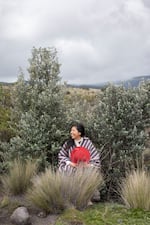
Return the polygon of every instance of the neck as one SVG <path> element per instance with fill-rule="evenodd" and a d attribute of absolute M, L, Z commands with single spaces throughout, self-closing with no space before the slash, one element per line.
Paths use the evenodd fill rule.
<path fill-rule="evenodd" d="M 78 141 L 82 139 L 82 137 L 79 137 L 73 140 Z"/>

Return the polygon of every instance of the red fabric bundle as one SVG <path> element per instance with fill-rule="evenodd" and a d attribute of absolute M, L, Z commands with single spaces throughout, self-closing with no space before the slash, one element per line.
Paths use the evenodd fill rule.
<path fill-rule="evenodd" d="M 90 159 L 90 152 L 88 151 L 89 150 L 83 147 L 76 147 L 72 150 L 70 158 L 71 162 L 76 163 L 81 162 L 85 162 L 89 163 Z"/>

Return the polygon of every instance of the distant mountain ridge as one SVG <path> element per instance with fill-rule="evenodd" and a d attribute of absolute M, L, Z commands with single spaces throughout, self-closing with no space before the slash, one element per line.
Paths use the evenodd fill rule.
<path fill-rule="evenodd" d="M 116 85 L 121 85 L 122 84 L 126 87 L 131 87 L 129 86 L 133 87 L 137 87 L 140 83 L 140 82 L 150 80 L 150 75 L 146 75 L 148 76 L 138 76 L 131 79 L 127 79 L 129 80 L 115 82 Z"/>
<path fill-rule="evenodd" d="M 140 76 L 134 77 L 130 79 L 121 81 L 122 80 L 116 81 L 110 81 L 101 83 L 93 84 L 83 84 L 79 85 L 73 84 L 69 84 L 67 85 L 71 87 L 84 88 L 92 88 L 97 89 L 102 88 L 106 86 L 110 83 L 111 83 L 117 86 L 123 85 L 124 86 L 127 88 L 128 87 L 136 87 L 141 83 L 139 82 L 150 80 L 150 75 L 145 75 L 147 76 Z M 9 86 L 15 84 L 16 82 L 15 83 L 1 82 L 0 83 L 2 85 Z"/>
<path fill-rule="evenodd" d="M 17 82 L 12 83 L 14 82 L 0 82 L 0 85 L 6 86 L 10 86 L 15 84 Z"/>
<path fill-rule="evenodd" d="M 95 88 L 97 89 L 102 88 L 106 86 L 110 83 L 114 84 L 114 85 L 118 86 L 122 85 L 127 88 L 130 87 L 139 87 L 137 86 L 141 83 L 139 82 L 146 81 L 150 80 L 150 75 L 146 75 L 148 76 L 140 76 L 134 77 L 130 79 L 121 81 L 122 80 L 114 81 L 110 81 L 101 83 L 93 84 L 88 84 L 76 85 L 72 84 L 74 85 L 70 85 L 68 86 L 83 88 Z"/>

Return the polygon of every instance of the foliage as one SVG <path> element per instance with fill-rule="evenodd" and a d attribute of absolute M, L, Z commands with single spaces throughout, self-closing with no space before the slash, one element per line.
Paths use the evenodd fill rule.
<path fill-rule="evenodd" d="M 66 116 L 68 124 L 69 124 L 73 121 L 79 121 L 86 125 L 87 131 L 88 129 L 88 122 L 91 120 L 94 107 L 95 106 L 97 93 L 100 91 L 96 90 L 89 90 L 77 88 L 67 88 L 66 90 L 66 94 L 64 99 L 65 111 Z"/>
<path fill-rule="evenodd" d="M 40 164 L 42 169 L 50 164 L 57 165 L 57 155 L 61 145 L 68 136 L 70 123 L 75 120 L 84 123 L 86 130 L 86 135 L 90 137 L 101 153 L 101 167 L 104 174 L 105 181 L 105 187 L 102 191 L 102 197 L 107 198 L 116 197 L 115 191 L 119 181 L 125 174 L 126 170 L 131 167 L 136 167 L 136 161 L 142 159 L 142 153 L 145 148 L 149 149 L 150 141 L 148 138 L 150 126 L 150 82 L 142 82 L 138 88 L 130 88 L 126 89 L 122 86 L 118 87 L 111 85 L 106 86 L 103 90 L 92 90 L 70 88 L 61 84 L 61 80 L 59 76 L 60 66 L 57 56 L 57 51 L 53 48 L 32 48 L 32 56 L 29 60 L 29 80 L 25 81 L 23 72 L 20 70 L 18 81 L 12 89 L 11 95 L 9 89 L 0 88 L 0 168 L 0 172 L 4 172 L 7 168 L 10 160 L 19 157 L 23 159 L 29 159 L 36 158 Z M 10 142 L 10 145 L 2 143 L 5 141 Z M 143 153 L 144 161 L 145 163 L 145 156 Z M 145 134 L 146 130 L 147 136 Z"/>
<path fill-rule="evenodd" d="M 110 203 L 97 203 L 99 204 L 95 204 L 91 207 L 89 207 L 82 211 L 77 210 L 73 208 L 66 209 L 63 213 L 54 216 L 56 217 L 55 224 L 57 225 L 107 225 L 115 225 L 119 224 L 126 225 L 149 225 L 150 223 L 150 211 L 146 211 L 139 209 L 128 209 L 124 206 L 120 204 Z M 29 207 L 26 202 L 21 198 L 16 199 L 4 196 L 0 203 L 0 215 L 4 215 L 1 218 L 1 223 L 4 224 L 9 224 L 10 222 L 8 218 L 10 218 L 10 216 L 16 208 L 23 204 L 24 206 Z M 47 224 L 47 218 L 41 220 L 43 224 Z M 36 223 L 40 223 L 40 217 L 38 222 Z M 31 210 L 30 213 L 32 213 L 33 212 Z M 33 222 L 34 224 L 34 219 Z"/>
<path fill-rule="evenodd" d="M 150 148 L 146 148 L 143 152 L 142 156 L 143 154 L 143 162 L 145 170 L 150 171 Z"/>
<path fill-rule="evenodd" d="M 11 105 L 10 88 L 0 85 L 0 174 L 4 172 L 7 169 L 8 165 L 7 156 L 8 158 L 8 143 L 10 140 L 14 135 L 14 134 L 10 126 L 11 118 L 11 114 L 10 109 Z M 6 145 L 5 143 L 6 141 Z"/>
<path fill-rule="evenodd" d="M 8 148 L 9 150 L 9 143 L 1 142 L 0 140 L 0 174 L 2 174 L 6 172 L 7 170 L 8 172 L 9 162 L 10 157 L 9 153 Z"/>
<path fill-rule="evenodd" d="M 22 73 L 16 85 L 15 90 L 13 96 L 14 101 L 13 102 L 14 107 L 13 110 L 13 116 L 16 123 L 14 127 L 17 133 L 17 136 L 11 139 L 11 154 L 13 158 L 17 156 L 24 158 L 38 158 L 42 166 L 47 165 L 47 162 L 56 163 L 56 156 L 65 134 L 65 119 L 63 105 L 63 94 L 64 96 L 63 86 L 60 84 L 59 69 L 60 66 L 58 62 L 56 49 L 50 48 L 52 49 L 41 48 L 37 49 L 33 47 L 32 53 L 32 57 L 29 61 L 30 65 L 28 70 L 30 77 L 27 83 L 24 78 Z"/>
<path fill-rule="evenodd" d="M 31 180 L 37 171 L 37 162 L 34 162 L 29 160 L 25 162 L 24 162 L 19 159 L 13 161 L 9 168 L 8 174 L 3 175 L 3 177 L 1 178 L 3 186 L 4 191 L 5 191 L 14 195 L 16 195 L 24 193 L 30 185 L 31 184 Z"/>
<path fill-rule="evenodd" d="M 88 203 L 97 187 L 102 184 L 102 178 L 100 174 L 96 170 L 92 169 L 88 169 L 84 170 L 82 168 L 78 169 L 75 173 L 70 176 L 68 176 L 59 172 L 55 172 L 53 169 L 49 168 L 43 173 L 35 178 L 33 182 L 33 187 L 28 193 L 28 199 L 40 208 L 48 212 L 52 213 L 56 213 L 60 212 L 66 208 L 73 206 L 78 209 L 82 209 L 86 208 Z"/>
<path fill-rule="evenodd" d="M 143 117 L 143 121 L 145 128 L 150 128 L 150 80 L 143 82 L 140 83 L 139 89 L 138 87 L 139 94 L 141 98 L 140 105 L 141 103 L 141 107 L 143 111 L 142 112 Z"/>
<path fill-rule="evenodd" d="M 3 87 L 0 84 L 0 141 L 5 142 L 5 141 L 8 142 L 13 135 L 13 133 L 10 127 L 10 109 L 11 105 L 10 90 L 9 88 Z"/>
<path fill-rule="evenodd" d="M 144 170 L 138 170 L 136 171 L 130 172 L 123 181 L 121 185 L 121 196 L 126 206 L 130 208 L 138 208 L 146 210 L 150 210 L 150 175 L 146 174 Z"/>
<path fill-rule="evenodd" d="M 145 127 L 145 133 L 147 134 L 148 138 L 145 144 L 146 148 L 143 152 L 143 162 L 146 170 L 150 171 L 150 80 L 146 82 L 142 82 L 139 87 L 139 91 L 142 97 L 141 102 L 141 107 L 143 111 L 142 111 L 144 127 Z"/>
<path fill-rule="evenodd" d="M 114 85 L 110 85 L 99 95 L 97 105 L 94 112 L 90 127 L 92 140 L 98 147 L 101 151 L 101 158 L 102 170 L 106 181 L 106 185 L 104 194 L 108 199 L 114 195 L 116 188 L 121 177 L 125 176 L 125 170 L 131 167 L 136 167 L 137 160 L 141 160 L 142 156 L 142 152 L 145 146 L 146 136 L 144 130 L 143 115 L 142 113 L 143 111 L 141 107 L 141 95 L 137 89 L 126 89 L 122 86 L 118 87 L 112 86 Z"/>
<path fill-rule="evenodd" d="M 79 225 L 118 225 L 116 224 L 129 225 L 133 224 L 140 225 L 149 225 L 150 221 L 150 213 L 149 211 L 147 212 L 143 210 L 137 209 L 128 209 L 126 208 L 122 205 L 111 203 L 104 203 L 106 204 L 99 203 L 83 211 L 79 211 L 74 209 L 69 209 L 65 210 L 65 212 L 59 216 L 55 224 L 58 225 L 81 224 Z"/>

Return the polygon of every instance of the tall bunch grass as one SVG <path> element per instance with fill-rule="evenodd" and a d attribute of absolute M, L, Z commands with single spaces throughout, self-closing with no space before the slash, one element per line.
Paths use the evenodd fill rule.
<path fill-rule="evenodd" d="M 95 191 L 95 190 L 99 189 L 103 182 L 103 179 L 101 173 L 99 172 L 94 168 L 78 168 L 75 173 L 69 176 L 65 176 L 63 180 L 63 189 L 62 187 L 63 196 L 66 196 L 66 199 L 69 205 L 71 205 L 76 206 L 74 207 L 78 209 L 82 209 L 86 208 L 88 203 L 91 199 Z"/>
<path fill-rule="evenodd" d="M 121 185 L 121 196 L 126 206 L 130 208 L 140 208 L 146 210 L 150 210 L 150 175 L 148 174 L 143 170 L 139 170 L 131 172 L 130 172 L 127 176 L 123 181 Z"/>
<path fill-rule="evenodd" d="M 92 196 L 95 190 L 101 185 L 102 181 L 102 177 L 99 172 L 93 169 L 79 169 L 74 173 L 70 175 L 66 175 L 59 172 L 55 172 L 52 168 L 48 168 L 43 174 L 37 176 L 33 181 L 33 187 L 28 191 L 27 198 L 35 205 L 45 211 L 51 213 L 58 213 L 67 208 L 72 206 L 79 209 L 83 209 L 88 206 L 86 205 Z"/>
<path fill-rule="evenodd" d="M 41 174 L 36 176 L 33 180 L 33 184 L 32 188 L 28 191 L 27 195 L 27 199 L 36 206 L 41 209 L 47 212 L 52 213 L 57 213 L 64 209 L 65 208 L 64 205 L 63 197 L 61 192 L 62 178 L 58 172 L 56 172 L 51 168 L 45 170 L 45 172 Z"/>
<path fill-rule="evenodd" d="M 37 163 L 30 160 L 28 160 L 24 162 L 23 161 L 19 159 L 15 159 L 11 164 L 9 168 L 8 174 L 7 174 L 2 177 L 2 183 L 4 191 L 8 192 L 14 195 L 16 195 L 23 194 L 28 188 L 31 184 L 31 180 L 36 173 L 38 168 Z"/>

